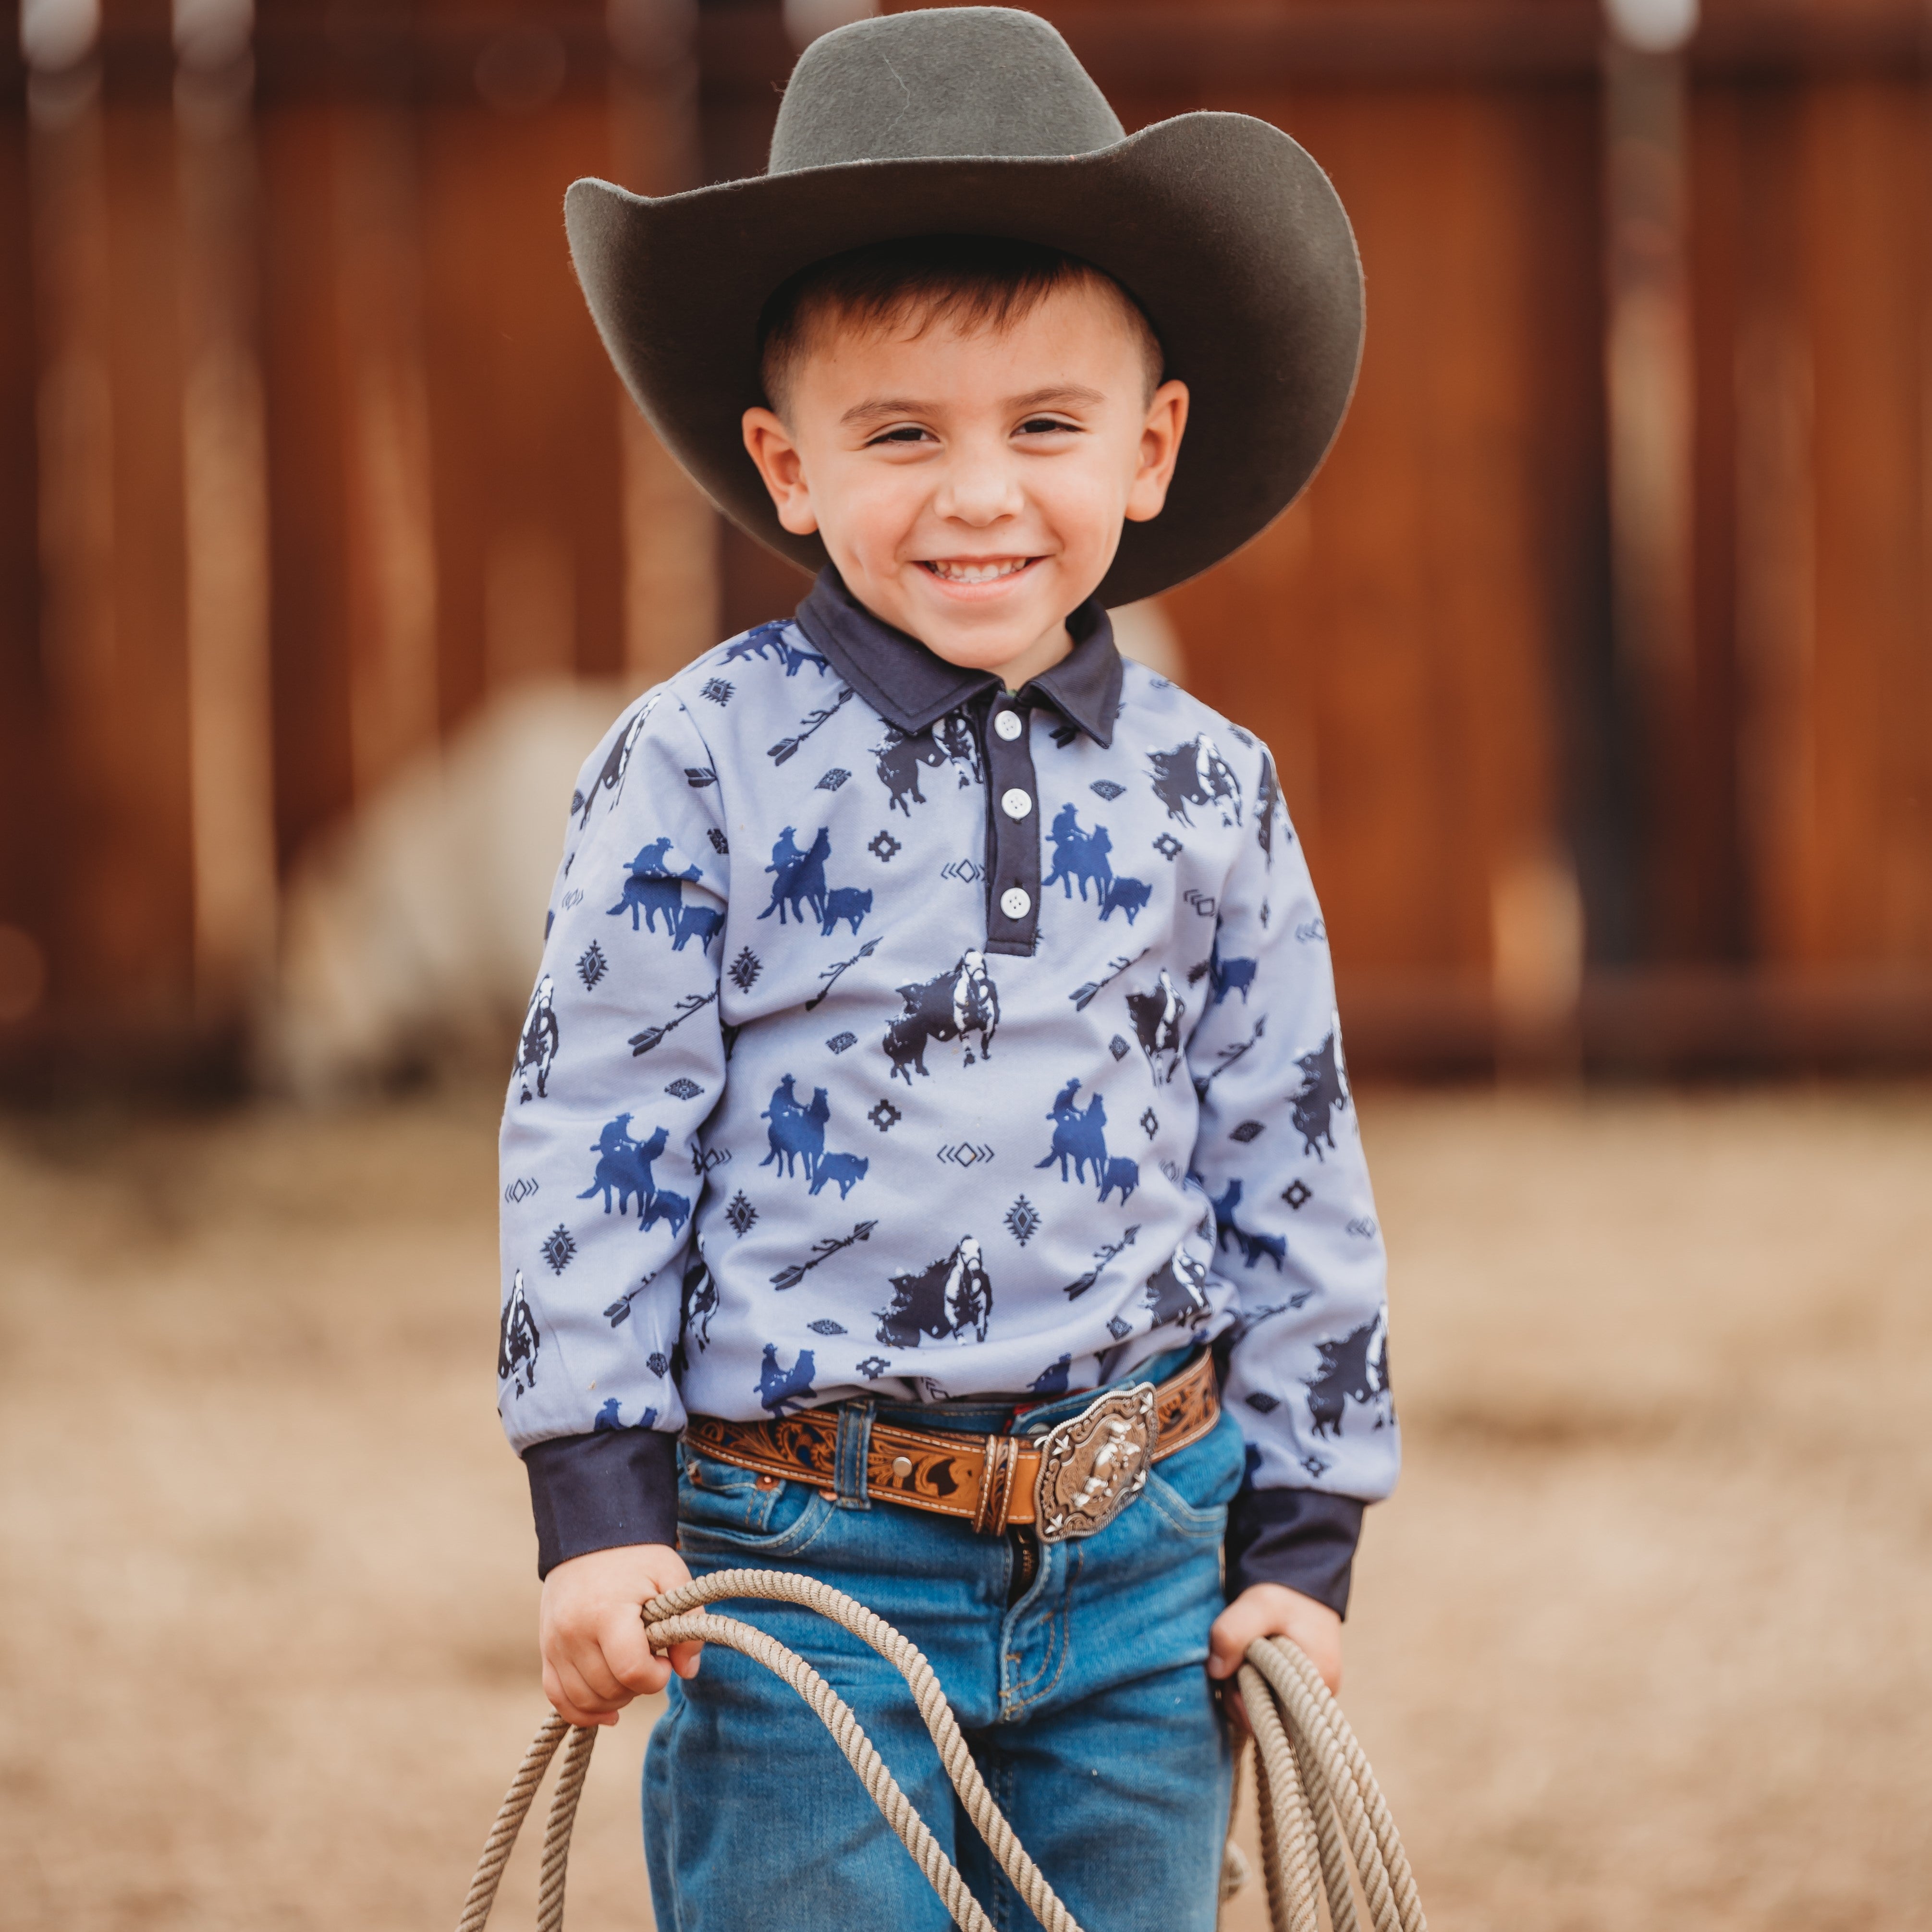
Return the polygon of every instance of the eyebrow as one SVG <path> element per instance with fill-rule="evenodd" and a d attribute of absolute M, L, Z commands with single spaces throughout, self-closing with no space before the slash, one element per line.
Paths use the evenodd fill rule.
<path fill-rule="evenodd" d="M 1007 400 L 1004 407 L 1016 412 L 1057 404 L 1100 404 L 1106 400 L 1103 392 L 1078 384 L 1049 386 Z M 840 418 L 841 424 L 849 426 L 896 416 L 918 416 L 932 413 L 932 404 L 913 399 L 888 398 L 870 399 L 852 406 Z"/>

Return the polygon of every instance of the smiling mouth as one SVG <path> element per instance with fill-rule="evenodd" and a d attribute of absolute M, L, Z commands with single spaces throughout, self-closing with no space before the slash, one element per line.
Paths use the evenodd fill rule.
<path fill-rule="evenodd" d="M 989 584 L 1017 574 L 1038 560 L 1028 556 L 979 560 L 933 559 L 921 560 L 921 567 L 944 582 L 966 585 Z"/>

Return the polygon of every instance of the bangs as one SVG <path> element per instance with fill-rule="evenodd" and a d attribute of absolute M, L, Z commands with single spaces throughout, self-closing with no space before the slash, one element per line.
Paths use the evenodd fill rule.
<path fill-rule="evenodd" d="M 963 333 L 1002 332 L 1020 322 L 1056 292 L 1080 286 L 1097 286 L 1116 303 L 1142 357 L 1149 400 L 1161 382 L 1164 359 L 1152 324 L 1123 286 L 1092 264 L 1062 251 L 1006 238 L 939 235 L 874 244 L 813 264 L 782 284 L 765 304 L 759 326 L 761 374 L 768 405 L 783 416 L 798 368 L 826 332 L 843 328 L 866 334 L 903 333 L 915 340 L 939 324 Z"/>

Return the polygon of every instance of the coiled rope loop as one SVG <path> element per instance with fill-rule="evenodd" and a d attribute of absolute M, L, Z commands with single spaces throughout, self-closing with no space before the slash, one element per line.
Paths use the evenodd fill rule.
<path fill-rule="evenodd" d="M 1237 1678 L 1257 1744 L 1264 1873 L 1274 1932 L 1318 1932 L 1317 1889 L 1326 1898 L 1333 1932 L 1362 1932 L 1351 1865 L 1373 1932 L 1426 1932 L 1420 1900 L 1401 1842 L 1366 1756 L 1310 1660 L 1294 1646 L 1271 1638 L 1252 1646 Z M 856 1600 L 813 1579 L 777 1570 L 726 1570 L 687 1585 L 642 1606 L 653 1650 L 694 1641 L 735 1649 L 783 1678 L 816 1714 L 963 1932 L 994 1932 L 991 1922 L 874 1748 L 851 1708 L 803 1658 L 759 1628 L 704 1609 L 718 1598 L 752 1598 L 795 1604 L 829 1618 L 869 1646 L 903 1677 L 968 1816 L 1045 1932 L 1082 1932 L 991 1798 L 930 1665 L 914 1644 Z M 545 1830 L 537 1932 L 561 1932 L 569 1840 L 596 1730 L 572 1727 L 553 1712 L 538 1730 L 493 1823 L 458 1923 L 458 1932 L 482 1932 L 519 1828 L 560 1741 L 570 1732 Z"/>

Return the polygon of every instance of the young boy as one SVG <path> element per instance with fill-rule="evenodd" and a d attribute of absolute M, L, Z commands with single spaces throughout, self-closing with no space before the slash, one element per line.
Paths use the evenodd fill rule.
<path fill-rule="evenodd" d="M 1291 1636 L 1333 1681 L 1361 1507 L 1394 1480 L 1381 1246 L 1336 1027 L 1324 928 L 1265 747 L 1114 650 L 1104 609 L 1197 573 L 1264 526 L 1315 470 L 1344 413 L 1360 348 L 1360 278 L 1345 218 L 1320 170 L 1278 130 L 1238 116 L 1188 115 L 1129 138 L 1053 31 L 1029 15 L 987 8 L 889 16 L 825 36 L 798 64 L 764 176 L 651 202 L 590 182 L 569 198 L 572 247 L 604 340 L 661 436 L 732 515 L 821 574 L 796 615 L 732 640 L 638 700 L 584 766 L 504 1125 L 501 1414 L 528 1469 L 539 1533 L 545 1688 L 572 1722 L 602 1723 L 676 1672 L 646 1764 L 646 1842 L 660 1928 L 943 1927 L 947 1915 L 791 1690 L 734 1654 L 650 1655 L 638 1606 L 696 1572 L 749 1564 L 822 1576 L 903 1629 L 932 1660 L 999 1802 L 1071 1912 L 1092 1927 L 1211 1927 L 1232 1757 L 1215 1688 L 1257 1636 Z M 897 1677 L 867 1650 L 802 1612 L 748 1609 L 840 1689 L 999 1924 L 1033 1923 L 964 1820 Z"/>

